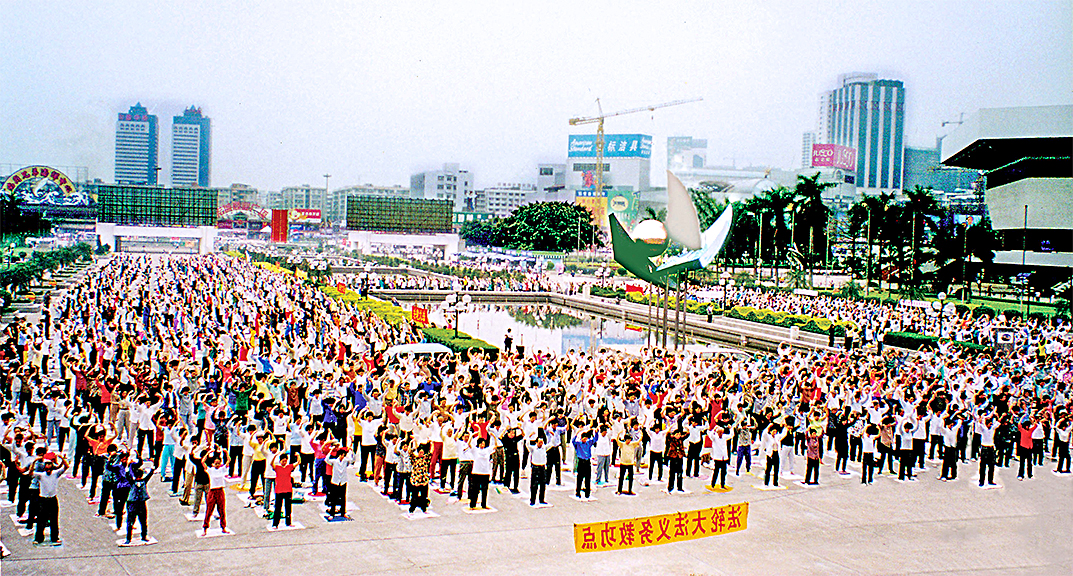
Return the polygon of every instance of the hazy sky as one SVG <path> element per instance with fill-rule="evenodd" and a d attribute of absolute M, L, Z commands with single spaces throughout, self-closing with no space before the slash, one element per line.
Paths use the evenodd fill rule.
<path fill-rule="evenodd" d="M 796 168 L 800 162 L 802 132 L 815 128 L 819 92 L 833 87 L 839 73 L 868 70 L 905 81 L 907 93 L 907 145 L 933 145 L 943 122 L 984 107 L 1073 103 L 1073 10 L 1071 1 L 815 1 L 419 2 L 185 2 L 39 2 L 0 0 L 0 163 L 89 166 L 89 176 L 113 181 L 115 115 L 139 101 L 160 117 L 162 178 L 169 183 L 171 118 L 193 103 L 212 119 L 212 185 L 244 182 L 266 190 L 302 183 L 323 184 L 323 173 L 332 173 L 331 187 L 361 183 L 409 185 L 409 174 L 455 161 L 474 173 L 478 188 L 501 182 L 534 182 L 537 162 L 565 161 L 568 134 L 594 131 L 568 126 L 569 117 L 596 114 L 596 97 L 608 112 L 700 95 L 704 102 L 607 120 L 607 131 L 653 135 L 653 185 L 663 185 L 667 135 L 689 135 L 709 139 L 708 163 Z"/>

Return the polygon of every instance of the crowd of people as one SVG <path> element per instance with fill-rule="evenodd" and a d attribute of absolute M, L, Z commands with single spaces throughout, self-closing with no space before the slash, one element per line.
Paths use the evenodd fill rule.
<path fill-rule="evenodd" d="M 644 350 L 639 357 L 605 349 L 598 352 L 505 349 L 490 354 L 477 351 L 435 356 L 384 354 L 391 345 L 422 342 L 423 333 L 408 321 L 394 325 L 301 279 L 256 267 L 243 258 L 218 255 L 180 257 L 117 255 L 98 265 L 82 283 L 46 300 L 40 318 L 17 320 L 0 337 L 4 388 L 0 433 L 7 497 L 38 545 L 59 543 L 57 482 L 67 472 L 130 544 L 137 524 L 141 540 L 148 541 L 148 484 L 156 477 L 208 532 L 215 515 L 227 533 L 227 482 L 241 482 L 245 502 L 277 526 L 292 524 L 291 502 L 324 498 L 326 520 L 346 519 L 350 472 L 417 515 L 429 512 L 431 490 L 476 511 L 487 509 L 491 483 L 519 497 L 526 477 L 531 507 L 548 506 L 546 490 L 570 490 L 578 501 L 592 500 L 593 484 L 629 498 L 640 485 L 683 494 L 683 478 L 700 478 L 711 491 L 728 491 L 728 478 L 763 471 L 763 485 L 773 490 L 790 479 L 817 486 L 824 466 L 837 476 L 858 475 L 865 486 L 884 473 L 909 483 L 932 461 L 943 481 L 957 481 L 971 464 L 981 487 L 995 485 L 995 468 L 1017 464 L 1019 479 L 1029 479 L 1043 466 L 1068 475 L 1073 367 L 1068 327 L 1008 322 L 1026 335 L 1012 350 L 989 355 L 949 347 L 912 355 L 889 349 L 809 350 L 782 347 L 777 354 L 694 356 L 682 352 Z M 876 332 L 913 323 L 915 316 L 876 304 L 739 290 L 734 303 L 864 322 Z M 968 322 L 962 329 L 986 331 L 1005 320 L 985 319 Z"/>

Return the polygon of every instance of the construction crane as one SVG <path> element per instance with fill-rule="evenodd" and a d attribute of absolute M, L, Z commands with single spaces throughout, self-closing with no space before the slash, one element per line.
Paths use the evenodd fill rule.
<path fill-rule="evenodd" d="M 703 99 L 699 97 L 694 99 L 679 100 L 604 114 L 599 99 L 596 100 L 600 112 L 599 116 L 573 118 L 569 120 L 569 125 L 574 126 L 586 124 L 597 123 L 597 136 L 595 145 L 596 151 L 596 166 L 595 185 L 594 189 L 598 194 L 603 192 L 603 169 L 604 143 L 604 120 L 607 118 L 663 108 L 700 101 Z"/>

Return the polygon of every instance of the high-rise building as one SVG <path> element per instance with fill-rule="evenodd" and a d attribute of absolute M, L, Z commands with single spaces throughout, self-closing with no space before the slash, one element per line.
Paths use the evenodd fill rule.
<path fill-rule="evenodd" d="M 694 138 L 690 136 L 675 136 L 667 138 L 667 157 L 668 169 L 674 172 L 691 169 L 702 168 L 706 166 L 707 140 Z"/>
<path fill-rule="evenodd" d="M 281 208 L 290 210 L 293 209 L 314 209 L 321 210 L 323 215 L 326 210 L 326 189 L 304 184 L 303 185 L 286 187 L 282 188 L 280 192 Z"/>
<path fill-rule="evenodd" d="M 536 190 L 541 201 L 573 201 L 573 194 L 567 195 L 564 191 L 566 187 L 566 164 L 538 164 L 538 172 Z"/>
<path fill-rule="evenodd" d="M 139 103 L 130 107 L 128 113 L 118 113 L 115 143 L 115 182 L 121 184 L 144 184 L 153 185 L 157 184 L 158 153 L 158 129 L 157 116 L 148 114 L 147 109 Z"/>
<path fill-rule="evenodd" d="M 469 172 L 461 169 L 458 163 L 446 163 L 442 170 L 424 172 L 412 175 L 410 189 L 412 198 L 450 200 L 454 203 L 454 212 L 471 212 L 475 211 L 476 196 L 473 186 L 473 175 Z"/>
<path fill-rule="evenodd" d="M 817 137 L 815 132 L 803 132 L 802 143 L 802 168 L 812 168 L 812 146 L 817 143 Z"/>
<path fill-rule="evenodd" d="M 856 148 L 857 168 L 854 181 L 857 187 L 887 191 L 900 191 L 903 187 L 903 135 L 905 116 L 905 87 L 899 80 L 878 79 L 876 74 L 854 73 L 839 76 L 839 87 L 822 95 L 818 139 L 822 142 Z"/>
<path fill-rule="evenodd" d="M 209 187 L 211 170 L 211 120 L 203 115 L 201 109 L 191 105 L 182 115 L 173 117 L 172 148 L 172 174 L 171 178 L 173 186 L 190 186 Z"/>

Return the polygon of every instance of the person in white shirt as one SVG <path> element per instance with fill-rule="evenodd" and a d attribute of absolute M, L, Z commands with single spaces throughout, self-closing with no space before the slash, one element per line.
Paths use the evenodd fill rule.
<path fill-rule="evenodd" d="M 725 490 L 726 475 L 729 462 L 729 456 L 728 445 L 731 440 L 731 435 L 724 427 L 718 427 L 708 431 L 707 434 L 711 441 L 710 455 L 713 462 L 713 476 L 709 487 L 714 489 L 718 480 L 721 489 Z"/>
<path fill-rule="evenodd" d="M 785 429 L 780 425 L 776 423 L 772 423 L 767 428 L 762 435 L 761 442 L 761 454 L 766 456 L 765 478 L 764 485 L 769 486 L 769 481 L 773 478 L 773 485 L 778 488 L 779 466 L 779 451 L 782 440 L 786 433 Z"/>
<path fill-rule="evenodd" d="M 470 510 L 476 509 L 478 495 L 481 495 L 481 509 L 489 509 L 487 502 L 488 487 L 491 474 L 491 455 L 494 449 L 488 446 L 488 440 L 484 438 L 479 438 L 475 447 L 470 450 L 473 460 L 473 467 L 469 479 L 470 484 L 469 488 Z"/>

